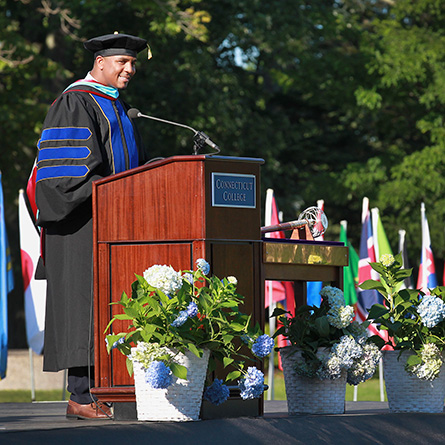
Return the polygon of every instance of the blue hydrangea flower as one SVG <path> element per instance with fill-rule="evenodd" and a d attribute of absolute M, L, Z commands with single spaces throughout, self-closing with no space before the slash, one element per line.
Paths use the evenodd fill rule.
<path fill-rule="evenodd" d="M 250 345 L 253 341 L 253 340 L 249 335 L 245 334 L 243 334 L 240 338 L 245 344 Z"/>
<path fill-rule="evenodd" d="M 121 338 L 114 342 L 111 348 L 112 349 L 113 349 L 117 348 L 118 344 L 121 344 L 125 342 L 125 337 L 121 337 Z M 107 346 L 109 345 L 109 341 L 108 337 L 105 337 L 105 342 Z"/>
<path fill-rule="evenodd" d="M 210 271 L 210 266 L 208 262 L 205 259 L 201 258 L 196 260 L 196 264 L 197 268 L 201 270 L 204 275 L 207 275 Z"/>
<path fill-rule="evenodd" d="M 254 367 L 248 367 L 247 373 L 243 379 L 239 381 L 239 387 L 241 391 L 241 396 L 244 400 L 249 399 L 254 399 L 260 397 L 264 390 L 264 375 L 261 371 Z"/>
<path fill-rule="evenodd" d="M 145 372 L 145 381 L 152 387 L 156 389 L 164 389 L 171 385 L 173 380 L 172 373 L 169 367 L 165 365 L 165 363 L 161 361 L 153 361 L 150 365 Z"/>
<path fill-rule="evenodd" d="M 193 284 L 194 281 L 193 276 L 191 273 L 185 273 L 182 277 L 184 281 L 188 282 L 189 284 Z"/>
<path fill-rule="evenodd" d="M 188 312 L 185 310 L 181 310 L 183 311 L 180 311 L 178 316 L 177 317 L 171 324 L 171 326 L 175 327 L 179 327 L 181 326 L 187 321 L 188 317 Z"/>
<path fill-rule="evenodd" d="M 228 399 L 230 391 L 229 391 L 228 387 L 224 384 L 222 380 L 216 378 L 211 386 L 207 387 L 204 393 L 204 399 L 208 401 L 217 406 L 223 403 Z"/>
<path fill-rule="evenodd" d="M 195 302 L 191 302 L 187 307 L 186 312 L 187 310 L 188 317 L 192 318 L 196 316 L 198 312 L 198 307 L 196 303 Z"/>
<path fill-rule="evenodd" d="M 122 337 L 114 343 L 111 349 L 116 349 L 119 344 L 123 344 L 125 341 L 125 337 Z"/>
<path fill-rule="evenodd" d="M 252 351 L 254 355 L 260 358 L 262 358 L 268 356 L 271 352 L 274 346 L 274 341 L 271 337 L 266 334 L 262 334 L 264 335 L 259 336 L 252 346 Z"/>
<path fill-rule="evenodd" d="M 432 328 L 445 319 L 445 304 L 442 299 L 433 295 L 427 295 L 422 298 L 422 300 L 418 307 L 418 312 L 424 325 L 429 328 Z"/>
<path fill-rule="evenodd" d="M 324 286 L 319 293 L 323 298 L 323 299 L 327 299 L 328 303 L 331 308 L 335 308 L 337 307 L 344 306 L 344 299 L 343 292 L 338 288 L 330 286 Z"/>

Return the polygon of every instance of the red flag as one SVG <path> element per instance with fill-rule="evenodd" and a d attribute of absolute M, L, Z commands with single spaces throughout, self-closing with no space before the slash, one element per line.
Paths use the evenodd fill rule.
<path fill-rule="evenodd" d="M 273 306 L 276 302 L 282 302 L 286 309 L 293 314 L 295 310 L 295 300 L 293 286 L 293 282 L 283 281 L 265 280 L 265 307 Z M 272 189 L 268 189 L 266 195 L 265 222 L 265 226 L 280 224 L 279 214 L 275 199 L 274 194 Z M 284 231 L 268 232 L 265 236 L 269 238 L 285 239 Z M 286 346 L 290 343 L 281 335 L 277 337 L 277 346 L 282 347 Z M 282 371 L 281 356 L 278 356 L 278 368 Z M 277 320 L 277 328 L 282 327 L 281 323 Z"/>
<path fill-rule="evenodd" d="M 285 305 L 287 309 L 293 313 L 295 309 L 295 302 L 292 282 L 281 281 L 273 281 L 265 280 L 265 307 L 267 308 L 270 304 L 285 300 Z M 266 226 L 279 224 L 280 222 L 279 214 L 275 199 L 274 194 L 272 189 L 268 189 L 266 196 L 265 223 Z M 266 237 L 278 239 L 285 239 L 284 231 L 277 231 L 275 232 L 270 232 L 265 234 Z"/>
<path fill-rule="evenodd" d="M 417 289 L 421 289 L 426 294 L 430 294 L 429 290 L 437 286 L 437 281 L 435 271 L 434 259 L 431 244 L 428 222 L 426 216 L 424 202 L 421 205 L 421 218 L 422 242 L 421 263 L 419 269 L 417 285 Z"/>
<path fill-rule="evenodd" d="M 369 199 L 365 197 L 363 200 L 362 217 L 362 229 L 360 245 L 359 260 L 359 268 L 358 275 L 360 283 L 370 279 L 375 280 L 379 280 L 379 274 L 370 266 L 369 262 L 376 262 L 376 258 L 374 244 L 374 240 L 372 228 L 371 217 L 369 209 Z M 363 290 L 359 288 L 357 296 L 358 297 L 357 306 L 357 317 L 358 321 L 362 322 L 367 319 L 368 311 L 372 305 L 378 303 L 383 304 L 383 297 L 376 289 L 367 290 Z M 370 324 L 368 330 L 371 335 L 378 335 L 388 342 L 388 333 L 384 330 L 380 331 L 375 324 Z M 391 349 L 391 346 L 385 346 L 384 349 Z"/>

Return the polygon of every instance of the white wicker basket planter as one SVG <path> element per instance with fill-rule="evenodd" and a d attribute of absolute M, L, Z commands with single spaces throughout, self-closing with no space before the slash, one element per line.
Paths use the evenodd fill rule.
<path fill-rule="evenodd" d="M 414 353 L 407 351 L 403 351 L 399 359 L 399 351 L 383 351 L 383 369 L 387 395 L 390 412 L 397 413 L 407 412 L 438 413 L 442 413 L 444 408 L 445 390 L 445 370 L 442 369 L 437 378 L 432 381 L 423 380 L 414 375 L 410 375 L 404 368 L 408 357 Z"/>
<path fill-rule="evenodd" d="M 310 378 L 299 376 L 295 370 L 295 365 L 297 361 L 302 360 L 300 351 L 291 345 L 280 349 L 285 385 L 288 409 L 289 415 L 302 414 L 343 414 L 345 410 L 346 375 L 345 371 L 339 379 L 331 380 L 321 380 L 317 378 Z"/>
<path fill-rule="evenodd" d="M 179 354 L 175 357 L 175 361 L 187 368 L 187 380 L 179 379 L 173 375 L 173 384 L 166 389 L 155 389 L 148 385 L 145 380 L 145 370 L 138 361 L 133 363 L 134 370 L 136 401 L 138 420 L 155 421 L 194 421 L 199 420 L 203 392 L 210 352 L 209 350 L 204 350 L 203 358 L 199 358 L 194 354 L 188 351 L 186 354 Z"/>

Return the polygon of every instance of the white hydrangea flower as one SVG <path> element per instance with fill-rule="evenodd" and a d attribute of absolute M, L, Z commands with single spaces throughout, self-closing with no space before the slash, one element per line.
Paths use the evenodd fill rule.
<path fill-rule="evenodd" d="M 171 266 L 161 265 L 155 265 L 144 271 L 143 275 L 146 281 L 152 286 L 160 290 L 167 295 L 172 295 L 181 288 L 183 284 L 181 274 L 175 271 Z"/>
<path fill-rule="evenodd" d="M 354 359 L 359 357 L 362 355 L 363 351 L 362 347 L 358 344 L 352 336 L 348 335 L 341 336 L 340 343 L 335 344 L 332 348 L 332 353 L 339 357 L 344 368 L 348 368 L 352 366 Z"/>
<path fill-rule="evenodd" d="M 422 300 L 417 309 L 418 312 L 424 325 L 429 328 L 432 328 L 445 319 L 445 304 L 443 300 L 439 297 L 432 295 L 427 295 L 422 298 Z"/>
<path fill-rule="evenodd" d="M 141 364 L 144 368 L 148 368 L 153 361 L 157 358 L 164 355 L 170 355 L 170 351 L 164 347 L 160 347 L 156 344 L 154 344 L 143 342 L 139 342 L 136 347 L 131 353 L 129 357 L 133 362 L 137 362 Z"/>
<path fill-rule="evenodd" d="M 328 311 L 327 318 L 330 325 L 340 329 L 344 328 L 350 325 L 353 320 L 354 316 L 354 308 L 351 306 L 341 306 L 337 307 L 333 307 Z"/>
<path fill-rule="evenodd" d="M 322 379 L 336 379 L 341 376 L 342 368 L 342 363 L 340 358 L 336 355 L 331 353 L 327 358 L 328 359 L 323 361 L 321 367 L 317 370 L 317 374 L 318 378 Z"/>
<path fill-rule="evenodd" d="M 392 266 L 394 264 L 395 260 L 392 254 L 383 254 L 380 258 L 380 262 L 383 266 L 388 267 Z"/>
<path fill-rule="evenodd" d="M 375 372 L 377 366 L 381 357 L 381 353 L 378 347 L 374 343 L 364 344 L 362 350 L 363 352 L 361 356 L 353 361 L 353 365 L 348 369 L 347 382 L 352 385 L 356 385 L 365 381 L 372 377 Z"/>
<path fill-rule="evenodd" d="M 229 276 L 228 275 L 227 280 L 230 284 L 234 284 L 236 286 L 238 282 L 237 278 L 233 276 Z"/>
<path fill-rule="evenodd" d="M 438 376 L 443 363 L 442 353 L 439 348 L 434 344 L 430 343 L 424 345 L 421 351 L 421 355 L 422 363 L 417 365 L 413 366 L 410 372 L 416 375 L 420 379 L 432 381 Z"/>

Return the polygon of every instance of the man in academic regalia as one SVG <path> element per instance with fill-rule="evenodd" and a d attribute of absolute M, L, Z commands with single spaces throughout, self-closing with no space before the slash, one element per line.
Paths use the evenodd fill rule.
<path fill-rule="evenodd" d="M 43 256 L 47 281 L 47 299 L 44 350 L 44 371 L 57 371 L 68 368 L 68 390 L 71 394 L 67 409 L 67 417 L 80 418 L 104 418 L 111 417 L 110 407 L 92 399 L 89 389 L 94 385 L 92 311 L 92 181 L 142 165 L 146 160 L 137 130 L 127 114 L 129 107 L 119 99 L 119 92 L 126 88 L 134 74 L 137 54 L 148 46 L 144 39 L 124 34 L 111 34 L 87 40 L 84 45 L 86 49 L 94 53 L 94 66 L 85 78 L 70 85 L 52 105 L 45 120 L 38 148 L 36 183 L 37 223 L 45 231 Z"/>

